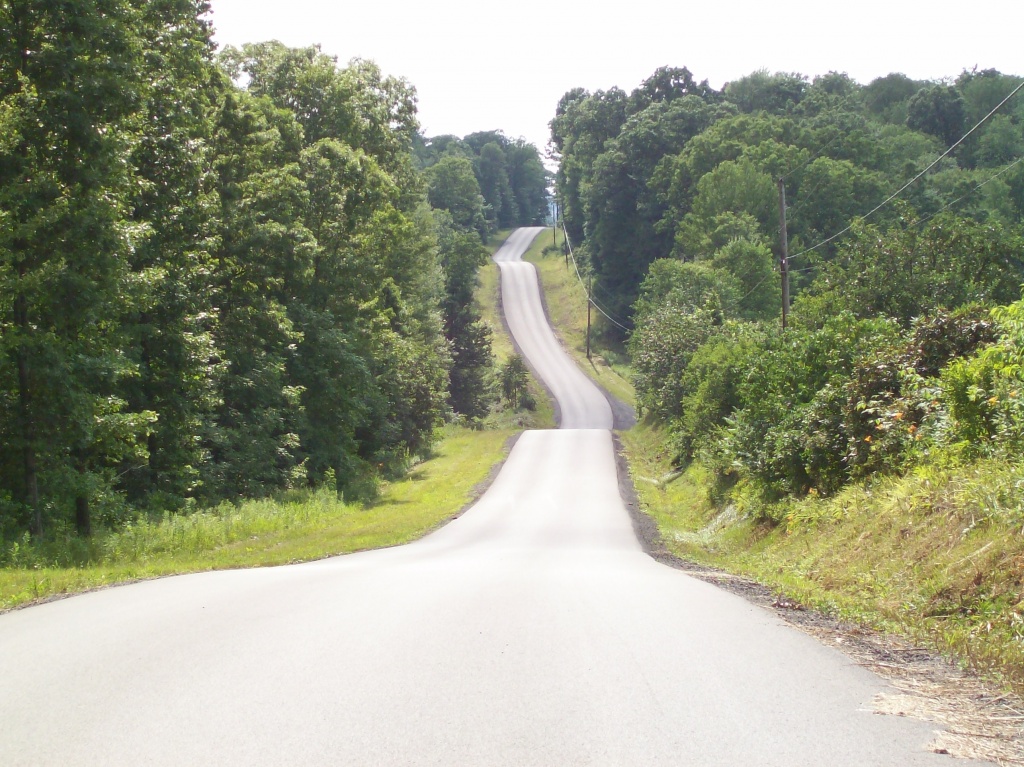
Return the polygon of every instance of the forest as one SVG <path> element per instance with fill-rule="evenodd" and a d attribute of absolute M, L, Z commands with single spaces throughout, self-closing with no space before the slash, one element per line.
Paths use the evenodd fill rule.
<path fill-rule="evenodd" d="M 63 3 L 17 0 L 0 5 L 0 290 L 0 542 L 85 535 L 148 516 L 185 514 L 227 501 L 267 497 L 290 488 L 330 487 L 356 498 L 427 450 L 439 424 L 482 416 L 497 394 L 488 332 L 469 299 L 486 252 L 482 242 L 498 228 L 540 223 L 547 214 L 547 176 L 535 147 L 497 132 L 430 139 L 419 132 L 414 86 L 361 59 L 342 65 L 316 47 L 293 49 L 272 41 L 217 51 L 203 0 L 111 0 Z"/>
<path fill-rule="evenodd" d="M 684 68 L 661 68 L 632 92 L 571 90 L 562 97 L 551 125 L 552 147 L 560 162 L 555 187 L 567 235 L 594 278 L 592 300 L 613 322 L 605 322 L 606 341 L 626 343 L 642 415 L 665 428 L 676 466 L 699 464 L 713 475 L 716 493 L 769 522 L 783 521 L 787 499 L 830 496 L 852 482 L 903 472 L 926 461 L 961 465 L 987 455 L 1016 460 L 1024 446 L 1024 302 L 1020 302 L 1024 270 L 1024 78 L 991 70 L 965 71 L 944 81 L 917 81 L 897 72 L 863 85 L 836 71 L 818 76 L 758 71 L 716 90 Z M 792 303 L 785 331 L 782 326 L 780 189 L 784 191 Z"/>

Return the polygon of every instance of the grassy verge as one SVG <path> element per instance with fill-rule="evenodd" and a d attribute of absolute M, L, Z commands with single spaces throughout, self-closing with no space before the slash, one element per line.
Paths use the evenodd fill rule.
<path fill-rule="evenodd" d="M 590 377 L 612 395 L 631 406 L 635 405 L 635 395 L 631 382 L 627 357 L 621 345 L 607 341 L 609 335 L 605 320 L 596 312 L 592 313 L 592 352 L 590 361 L 586 356 L 587 301 L 585 292 L 576 275 L 571 262 L 567 266 L 562 250 L 563 233 L 558 232 L 554 247 L 551 231 L 539 234 L 523 259 L 536 264 L 551 322 L 567 350 Z"/>
<path fill-rule="evenodd" d="M 756 522 L 756 514 L 738 513 L 733 505 L 715 499 L 709 474 L 697 465 L 680 474 L 672 472 L 662 433 L 644 423 L 622 437 L 642 506 L 656 520 L 668 550 L 684 558 L 747 575 L 805 604 L 848 619 L 906 636 L 958 659 L 963 665 L 998 678 L 1024 693 L 1024 466 L 992 460 L 958 468 L 924 467 L 904 477 L 891 477 L 848 488 L 830 500 L 812 498 L 788 504 L 785 523 L 772 527 Z"/>
<path fill-rule="evenodd" d="M 371 504 L 346 504 L 332 492 L 298 493 L 276 500 L 252 501 L 236 506 L 226 504 L 206 512 L 139 523 L 119 531 L 101 534 L 92 542 L 93 560 L 79 567 L 51 567 L 30 547 L 14 554 L 15 565 L 0 570 L 0 610 L 59 595 L 72 594 L 104 586 L 158 576 L 221 569 L 277 565 L 313 560 L 344 553 L 401 544 L 415 540 L 449 520 L 473 497 L 474 487 L 486 479 L 493 466 L 502 459 L 508 439 L 516 432 L 508 430 L 477 431 L 449 428 L 436 446 L 433 457 L 415 466 L 404 480 L 383 484 L 379 498 Z"/>

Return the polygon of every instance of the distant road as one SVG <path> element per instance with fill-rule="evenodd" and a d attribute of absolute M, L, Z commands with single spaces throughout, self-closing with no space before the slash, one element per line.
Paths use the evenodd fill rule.
<path fill-rule="evenodd" d="M 925 751 L 933 725 L 870 713 L 872 698 L 885 687 L 878 678 L 750 603 L 653 561 L 641 550 L 618 492 L 607 402 L 585 377 L 572 373 L 542 319 L 531 266 L 515 262 L 539 230 L 519 230 L 499 253 L 506 310 L 520 346 L 560 400 L 564 429 L 523 434 L 490 491 L 464 516 L 415 544 L 295 566 L 181 576 L 101 591 L 0 616 L 0 765 L 510 765 L 676 765 L 746 767 L 808 767 L 949 765 L 951 760 Z"/>
<path fill-rule="evenodd" d="M 535 370 L 540 371 L 546 386 L 558 402 L 561 429 L 611 429 L 613 425 L 612 409 L 603 394 L 565 353 L 553 333 L 544 312 L 536 270 L 533 264 L 521 260 L 522 255 L 543 228 L 521 228 L 514 232 L 494 257 L 501 271 L 502 303 L 506 321 L 519 349 Z"/>

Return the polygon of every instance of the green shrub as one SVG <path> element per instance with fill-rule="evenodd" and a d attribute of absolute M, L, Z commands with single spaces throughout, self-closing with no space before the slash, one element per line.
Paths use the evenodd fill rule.
<path fill-rule="evenodd" d="M 752 364 L 740 387 L 740 396 L 743 406 L 737 413 L 728 441 L 735 460 L 745 475 L 767 492 L 778 496 L 805 493 L 820 481 L 826 490 L 838 486 L 846 451 L 841 449 L 843 399 L 839 393 L 857 361 L 894 343 L 900 337 L 897 325 L 884 319 L 857 320 L 847 313 L 832 317 L 822 328 L 815 330 L 796 328 L 771 339 L 751 357 Z"/>
<path fill-rule="evenodd" d="M 633 363 L 634 382 L 639 409 L 643 412 L 651 413 L 663 421 L 668 421 L 681 415 L 681 404 L 684 393 L 682 378 L 693 355 L 719 328 L 722 319 L 713 310 L 703 309 L 688 312 L 669 304 L 646 316 L 637 326 L 629 342 Z"/>
<path fill-rule="evenodd" d="M 739 391 L 740 381 L 749 364 L 749 357 L 762 339 L 756 326 L 745 324 L 732 324 L 723 328 L 723 332 L 711 337 L 694 352 L 680 378 L 680 412 L 670 425 L 677 460 L 684 462 L 691 460 L 699 446 L 712 440 L 741 403 Z"/>

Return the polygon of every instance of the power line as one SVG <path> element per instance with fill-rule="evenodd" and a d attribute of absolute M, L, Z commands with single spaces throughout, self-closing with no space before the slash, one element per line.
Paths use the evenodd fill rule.
<path fill-rule="evenodd" d="M 1024 80 L 1018 86 L 972 128 L 929 165 L 877 206 L 860 218 L 865 220 L 897 198 L 906 190 L 936 166 L 939 162 L 947 157 L 961 144 L 986 122 L 1004 105 L 1024 87 Z M 839 232 L 809 248 L 789 257 L 791 261 L 832 242 L 852 229 L 853 221 L 848 226 Z"/>
<path fill-rule="evenodd" d="M 576 274 L 581 286 L 584 291 L 589 303 L 593 305 L 602 315 L 616 326 L 626 332 L 630 332 L 630 329 L 615 319 L 600 306 L 593 298 L 582 278 L 572 249 L 570 240 L 563 219 L 563 231 L 565 239 L 574 268 Z"/>
<path fill-rule="evenodd" d="M 914 222 L 914 226 L 923 224 L 972 195 L 992 181 L 1010 170 L 1024 160 L 1024 154 L 1016 160 L 982 182 L 957 199 L 949 203 L 938 210 Z"/>
<path fill-rule="evenodd" d="M 920 226 L 971 196 L 991 182 L 1003 175 L 1019 164 L 1024 162 L 1024 154 L 992 175 L 984 181 L 978 184 L 957 199 L 950 202 L 938 210 L 913 222 L 910 226 Z M 791 269 L 790 273 L 800 273 L 812 271 L 820 268 L 816 265 L 797 269 Z"/>
<path fill-rule="evenodd" d="M 745 295 L 739 299 L 738 303 L 741 303 L 756 291 L 765 282 L 771 277 L 775 274 L 769 274 L 764 277 L 749 291 Z"/>
<path fill-rule="evenodd" d="M 1003 175 L 1024 161 L 1024 154 L 992 175 L 984 181 L 978 184 L 955 200 L 948 203 L 941 208 L 913 222 L 910 226 L 920 226 L 971 196 L 991 182 Z M 811 266 L 802 269 L 790 270 L 792 272 L 804 272 L 811 271 L 818 268 L 817 266 Z M 802 251 L 803 254 L 809 251 Z"/>

